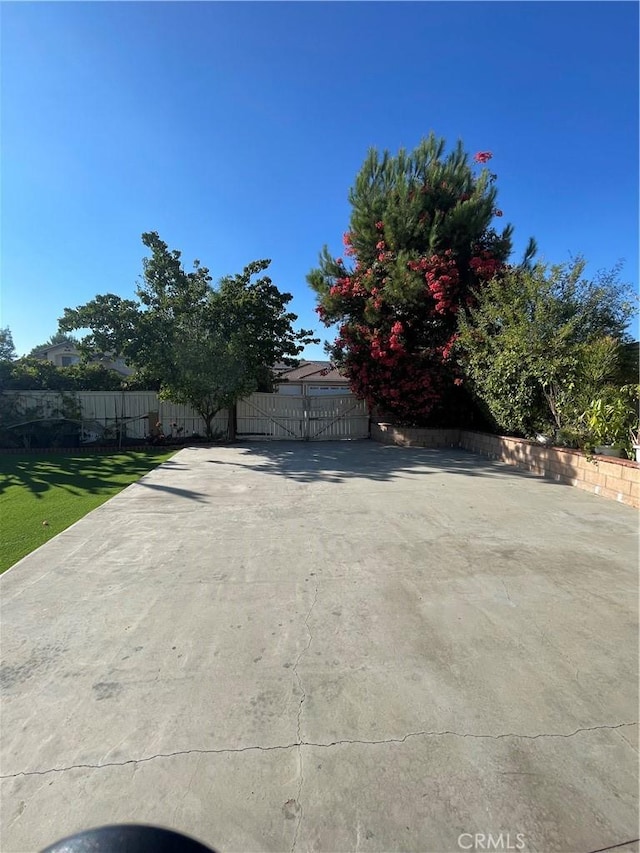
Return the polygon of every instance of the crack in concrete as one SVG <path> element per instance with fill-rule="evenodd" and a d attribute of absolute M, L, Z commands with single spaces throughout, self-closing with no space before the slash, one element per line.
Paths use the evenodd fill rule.
<path fill-rule="evenodd" d="M 629 840 L 612 845 L 604 848 L 600 848 L 594 851 L 590 851 L 590 853 L 605 853 L 608 851 L 627 846 L 639 842 L 640 838 L 635 838 Z"/>
<path fill-rule="evenodd" d="M 299 782 L 296 800 L 299 807 L 299 812 L 291 847 L 289 853 L 294 853 L 296 847 L 303 816 L 303 809 L 301 801 L 301 796 L 304 780 L 304 767 L 302 751 L 303 742 L 301 732 L 301 724 L 303 704 L 306 698 L 306 691 L 302 683 L 298 670 L 298 666 L 302 658 L 308 651 L 313 640 L 313 636 L 309 625 L 309 621 L 312 612 L 317 602 L 318 594 L 318 585 L 316 584 L 314 596 L 313 600 L 305 618 L 304 624 L 308 633 L 308 640 L 307 644 L 301 651 L 295 663 L 293 670 L 296 677 L 301 694 L 297 716 L 297 730 L 298 768 Z"/>
<path fill-rule="evenodd" d="M 222 748 L 218 749 L 210 748 L 202 748 L 182 750 L 166 753 L 159 753 L 149 756 L 121 761 L 106 762 L 99 764 L 80 763 L 63 767 L 51 768 L 45 770 L 23 771 L 17 773 L 0 775 L 0 779 L 7 779 L 20 777 L 44 775 L 51 773 L 59 773 L 77 769 L 99 769 L 111 767 L 121 767 L 149 762 L 158 759 L 190 755 L 223 754 L 240 753 L 248 751 L 263 751 L 286 750 L 299 746 L 298 742 L 284 745 L 264 746 L 255 745 L 235 748 Z"/>
<path fill-rule="evenodd" d="M 101 769 L 111 767 L 122 767 L 130 765 L 137 765 L 159 759 L 191 755 L 206 755 L 242 753 L 253 751 L 283 751 L 305 747 L 328 748 L 343 745 L 368 745 L 401 744 L 414 737 L 435 737 L 446 736 L 477 739 L 494 739 L 515 738 L 531 740 L 550 738 L 569 739 L 581 733 L 599 730 L 614 730 L 638 725 L 637 720 L 611 725 L 600 725 L 579 728 L 569 733 L 540 733 L 533 735 L 506 733 L 495 735 L 485 734 L 463 733 L 448 730 L 411 732 L 399 738 L 390 738 L 378 740 L 343 739 L 325 743 L 309 741 L 298 741 L 287 744 L 267 746 L 255 745 L 231 748 L 203 748 L 182 750 L 166 753 L 159 753 L 146 757 L 96 764 L 84 763 L 42 770 L 24 771 L 8 774 L 0 774 L 0 779 L 11 779 L 20 777 L 39 776 L 79 769 Z"/>
<path fill-rule="evenodd" d="M 409 738 L 431 736 L 452 736 L 460 738 L 485 739 L 491 739 L 516 738 L 532 740 L 543 738 L 571 738 L 583 732 L 599 730 L 613 730 L 625 727 L 631 727 L 637 725 L 636 721 L 610 725 L 601 725 L 579 728 L 569 733 L 542 733 L 531 735 L 512 733 L 505 733 L 496 735 L 467 733 L 461 733 L 449 730 L 435 731 L 423 731 L 411 732 L 400 738 L 393 738 L 367 741 L 361 740 L 339 740 L 327 743 L 321 743 L 303 742 L 303 746 L 328 747 L 352 744 L 363 744 L 375 745 L 397 743 L 405 743 Z"/>

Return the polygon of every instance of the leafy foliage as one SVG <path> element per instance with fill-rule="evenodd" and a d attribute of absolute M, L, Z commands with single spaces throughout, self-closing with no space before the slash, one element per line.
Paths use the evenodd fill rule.
<path fill-rule="evenodd" d="M 591 400 L 584 413 L 583 418 L 587 431 L 590 446 L 614 446 L 629 449 L 631 434 L 638 421 L 637 410 L 637 386 L 625 386 L 621 389 L 605 388 L 602 395 Z"/>
<path fill-rule="evenodd" d="M 9 362 L 15 360 L 17 356 L 16 353 L 12 335 L 10 328 L 7 326 L 0 329 L 0 362 Z"/>
<path fill-rule="evenodd" d="M 143 387 L 137 377 L 124 377 L 116 371 L 107 369 L 100 364 L 82 363 L 66 367 L 59 367 L 50 362 L 32 358 L 25 358 L 10 362 L 0 362 L 0 390 L 35 390 L 58 391 L 107 390 L 135 390 Z"/>
<path fill-rule="evenodd" d="M 457 347 L 461 367 L 471 379 L 475 391 L 488 408 L 498 428 L 507 432 L 530 435 L 539 430 L 576 428 L 589 401 L 606 383 L 614 382 L 620 371 L 620 345 L 626 339 L 625 328 L 633 311 L 630 290 L 618 281 L 619 268 L 597 275 L 594 280 L 584 279 L 585 260 L 578 258 L 567 264 L 550 266 L 540 263 L 531 269 L 506 269 L 474 293 L 477 301 L 460 314 Z"/>
<path fill-rule="evenodd" d="M 445 142 L 432 134 L 411 153 L 401 149 L 396 156 L 371 150 L 350 192 L 351 215 L 349 231 L 344 235 L 344 255 L 353 259 L 351 263 L 331 256 L 326 246 L 320 256 L 320 265 L 306 277 L 318 296 L 317 312 L 325 325 L 340 324 L 338 337 L 328 349 L 333 361 L 345 371 L 356 394 L 403 423 L 425 424 L 443 416 L 444 404 L 450 405 L 462 378 L 451 356 L 457 333 L 457 312 L 471 300 L 471 292 L 503 268 L 511 250 L 511 225 L 498 232 L 491 225 L 503 213 L 496 208 L 496 175 L 484 169 L 476 176 L 461 143 L 445 157 Z M 479 152 L 475 161 L 484 165 L 491 157 L 490 152 Z M 532 240 L 523 261 L 528 264 L 536 248 Z"/>
<path fill-rule="evenodd" d="M 236 401 L 259 387 L 275 362 L 291 360 L 299 354 L 307 343 L 315 342 L 308 330 L 294 331 L 293 324 L 298 317 L 286 310 L 292 294 L 281 293 L 268 276 L 255 277 L 267 269 L 271 261 L 263 260 L 250 263 L 241 274 L 223 277 L 215 290 L 208 270 L 196 260 L 190 273 L 183 268 L 179 251 L 170 249 L 154 231 L 142 235 L 143 244 L 152 252 L 143 262 L 143 276 L 133 301 L 112 294 L 100 295 L 90 302 L 75 309 L 66 308 L 60 323 L 60 330 L 89 329 L 90 333 L 80 343 L 80 349 L 87 353 L 117 353 L 138 370 L 139 381 L 157 385 L 162 396 L 175 402 L 191 405 L 203 417 L 210 437 L 212 420 L 220 409 L 232 407 Z"/>

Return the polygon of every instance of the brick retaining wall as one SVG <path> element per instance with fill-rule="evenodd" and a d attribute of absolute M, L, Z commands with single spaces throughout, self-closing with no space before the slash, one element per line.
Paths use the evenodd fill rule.
<path fill-rule="evenodd" d="M 397 427 L 389 423 L 378 422 L 371 422 L 371 438 L 383 444 L 437 448 L 446 447 L 460 447 L 460 429 L 429 429 Z"/>
<path fill-rule="evenodd" d="M 600 456 L 588 457 L 581 451 L 564 448 L 542 446 L 533 441 L 462 430 L 444 430 L 404 428 L 385 423 L 372 423 L 371 437 L 380 443 L 437 448 L 458 447 L 510 464 L 537 474 L 634 507 L 640 507 L 640 464 L 632 461 Z"/>

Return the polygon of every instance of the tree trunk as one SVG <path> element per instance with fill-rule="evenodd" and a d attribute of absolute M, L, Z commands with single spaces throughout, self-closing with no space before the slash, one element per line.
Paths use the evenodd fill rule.
<path fill-rule="evenodd" d="M 234 404 L 228 408 L 228 441 L 235 441 L 237 433 L 237 405 L 234 401 Z"/>
<path fill-rule="evenodd" d="M 201 412 L 202 417 L 205 422 L 205 437 L 210 440 L 213 438 L 212 432 L 212 428 L 211 424 L 214 417 L 217 412 Z"/>

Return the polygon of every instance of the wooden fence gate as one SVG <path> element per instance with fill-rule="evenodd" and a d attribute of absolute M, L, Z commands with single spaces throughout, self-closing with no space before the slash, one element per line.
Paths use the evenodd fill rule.
<path fill-rule="evenodd" d="M 318 440 L 360 439 L 369 437 L 369 416 L 366 403 L 350 395 L 324 396 L 300 396 L 262 393 L 256 393 L 237 403 L 237 439 Z"/>

